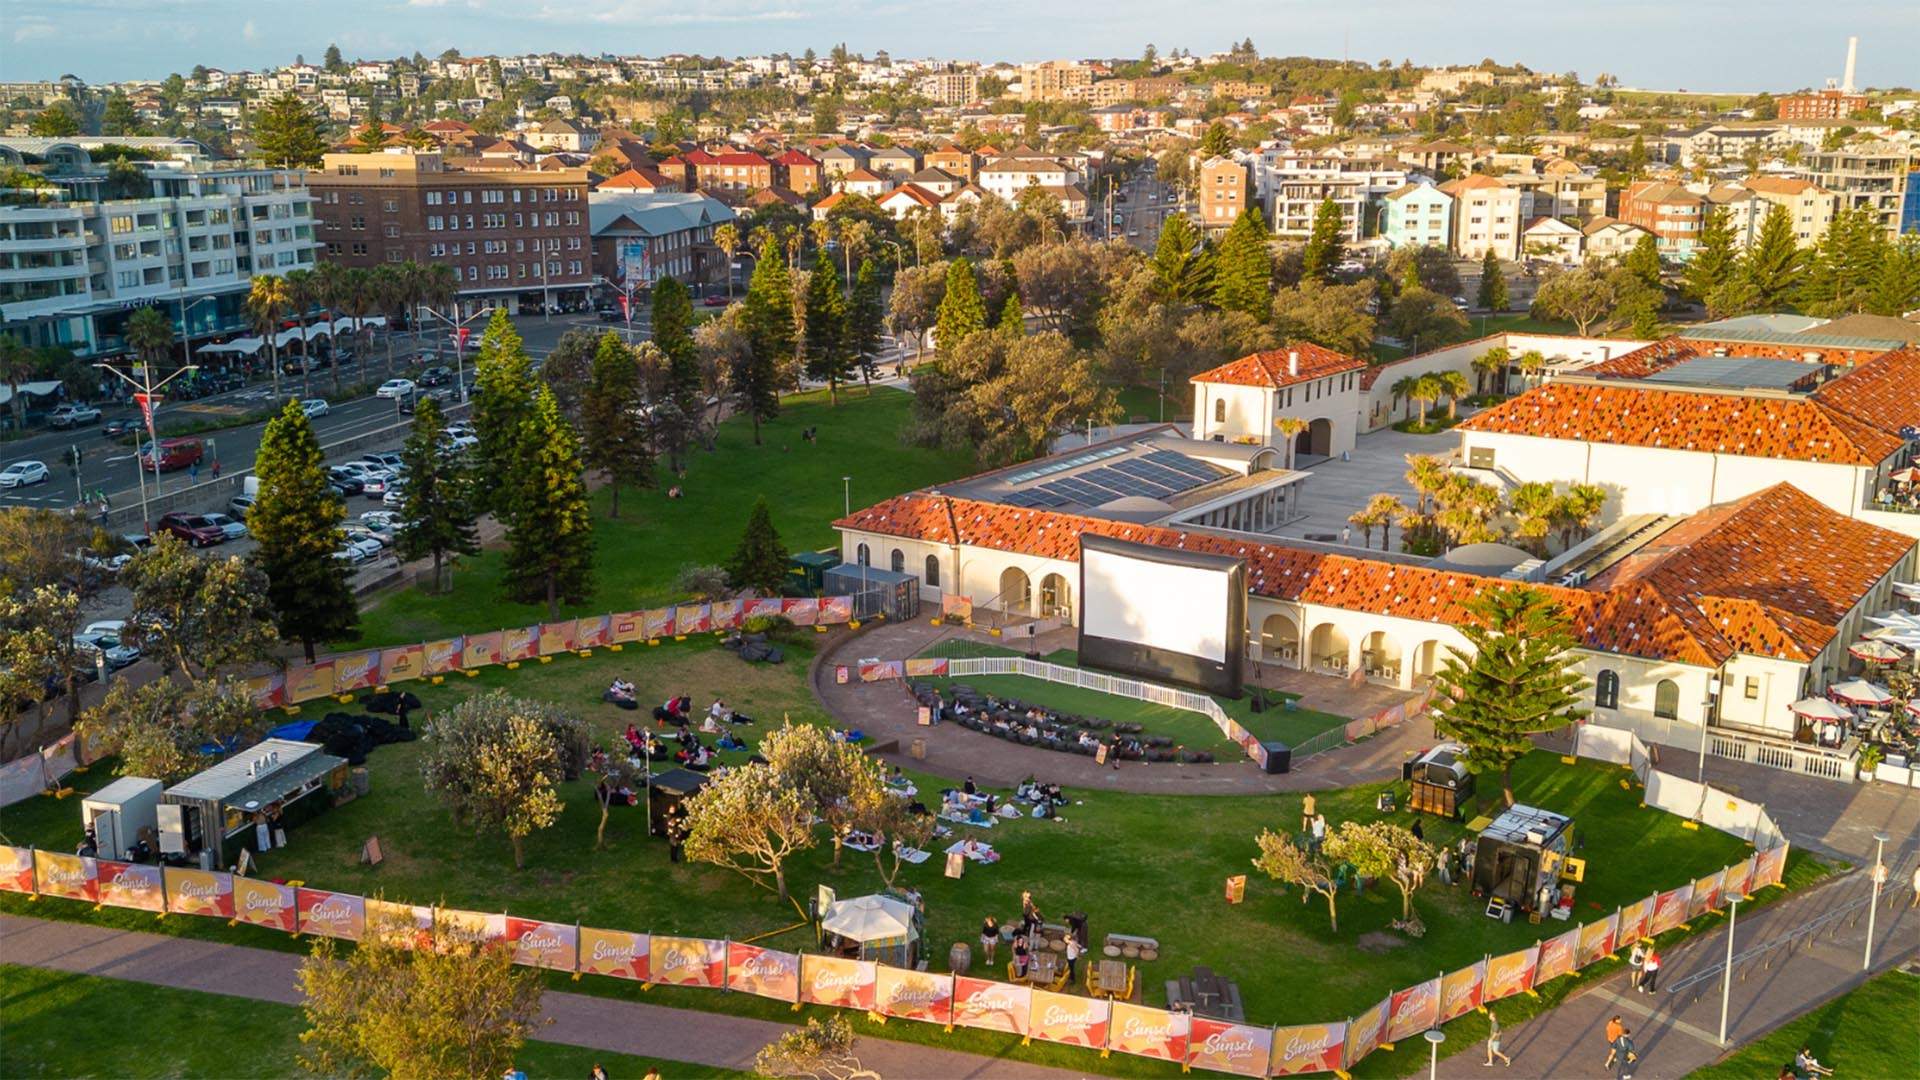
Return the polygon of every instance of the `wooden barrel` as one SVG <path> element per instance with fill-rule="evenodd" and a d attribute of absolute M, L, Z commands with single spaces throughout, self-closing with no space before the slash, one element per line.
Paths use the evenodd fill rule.
<path fill-rule="evenodd" d="M 954 943 L 950 951 L 949 964 L 951 972 L 960 973 L 966 973 L 971 969 L 972 955 L 971 946 L 965 942 Z"/>

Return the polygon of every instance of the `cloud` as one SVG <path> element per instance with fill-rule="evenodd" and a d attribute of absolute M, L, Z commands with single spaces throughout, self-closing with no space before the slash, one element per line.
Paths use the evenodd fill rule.
<path fill-rule="evenodd" d="M 51 38 L 57 36 L 57 29 L 51 21 L 39 16 L 28 16 L 21 19 L 12 32 L 11 38 L 14 43 L 23 43 L 35 40 Z"/>

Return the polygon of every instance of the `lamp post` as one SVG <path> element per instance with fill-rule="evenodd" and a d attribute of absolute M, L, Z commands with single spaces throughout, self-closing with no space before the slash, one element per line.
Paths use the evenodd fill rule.
<path fill-rule="evenodd" d="M 1884 845 L 1889 836 L 1884 832 L 1877 832 L 1873 835 L 1876 842 L 1876 852 L 1875 863 L 1872 873 L 1872 899 L 1869 909 L 1869 916 L 1863 960 L 1863 970 L 1871 970 L 1877 910 L 1883 885 L 1888 875 L 1888 871 L 1883 860 Z"/>
<path fill-rule="evenodd" d="M 1739 898 L 1732 898 L 1727 933 L 1726 957 L 1723 966 L 1723 991 L 1718 1043 L 1723 1048 L 1728 1045 L 1727 1029 L 1733 959 L 1734 934 L 1736 929 Z"/>
<path fill-rule="evenodd" d="M 1430 1080 L 1437 1080 L 1437 1059 L 1438 1047 L 1445 1041 L 1446 1035 L 1437 1027 L 1428 1029 L 1423 1035 L 1430 1045 Z"/>
<path fill-rule="evenodd" d="M 135 389 L 149 437 L 149 447 L 156 472 L 156 488 L 158 484 L 159 450 L 154 416 L 157 405 L 157 392 L 176 377 L 198 370 L 196 365 L 187 364 L 155 383 L 152 377 L 152 365 L 138 360 L 134 365 L 134 372 L 139 375 L 139 380 L 105 362 L 92 365 L 122 379 Z M 144 481 L 145 466 L 141 462 L 136 439 L 136 453 L 134 457 L 140 493 L 143 528 L 151 530 L 146 489 Z"/>
<path fill-rule="evenodd" d="M 467 389 L 464 379 L 464 349 L 469 333 L 465 324 L 488 313 L 488 309 L 481 308 L 462 318 L 457 319 L 433 308 L 423 306 L 423 310 L 429 315 L 446 323 L 450 328 L 450 335 L 454 341 L 456 356 L 456 377 L 457 399 L 462 402 L 467 400 Z"/>
<path fill-rule="evenodd" d="M 204 296 L 189 303 L 186 299 L 184 284 L 182 290 L 176 301 L 180 307 L 182 365 L 191 365 L 190 346 L 191 331 L 188 321 L 188 315 L 195 308 L 204 303 L 216 300 L 216 296 Z"/>

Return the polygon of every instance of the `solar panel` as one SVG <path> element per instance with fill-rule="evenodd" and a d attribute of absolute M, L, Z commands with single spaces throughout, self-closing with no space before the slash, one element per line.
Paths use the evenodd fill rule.
<path fill-rule="evenodd" d="M 1128 472 L 1122 472 L 1115 468 L 1104 467 L 1084 474 L 1082 478 L 1126 494 L 1159 497 L 1173 493 L 1181 489 Z"/>
<path fill-rule="evenodd" d="M 1210 482 L 1222 475 L 1211 466 L 1171 451 L 1153 451 L 1146 455 L 1146 459 L 1176 472 L 1204 482 Z"/>

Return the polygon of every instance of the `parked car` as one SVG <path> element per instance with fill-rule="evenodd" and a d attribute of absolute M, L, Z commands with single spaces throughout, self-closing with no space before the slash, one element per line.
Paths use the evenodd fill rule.
<path fill-rule="evenodd" d="M 145 533 L 128 533 L 121 536 L 122 541 L 133 549 L 135 555 L 141 554 L 150 550 L 153 545 L 152 537 Z"/>
<path fill-rule="evenodd" d="M 378 498 L 384 495 L 394 483 L 394 479 L 390 473 L 377 470 L 364 475 L 361 491 L 367 498 Z"/>
<path fill-rule="evenodd" d="M 223 513 L 205 513 L 204 518 L 210 523 L 222 529 L 227 540 L 236 540 L 245 538 L 248 534 L 247 527 L 240 521 Z"/>
<path fill-rule="evenodd" d="M 171 512 L 162 516 L 157 523 L 157 529 L 162 532 L 170 533 L 192 547 L 206 547 L 224 542 L 227 538 L 225 531 L 222 527 L 211 522 L 203 515 L 180 512 Z"/>
<path fill-rule="evenodd" d="M 91 623 L 74 638 L 76 646 L 88 651 L 103 653 L 107 669 L 114 672 L 137 661 L 142 654 L 139 648 L 126 643 L 125 638 L 126 620 L 104 620 Z"/>
<path fill-rule="evenodd" d="M 712 295 L 704 298 L 702 302 L 705 307 L 725 307 L 729 302 L 725 296 L 716 295 Z"/>
<path fill-rule="evenodd" d="M 339 526 L 350 541 L 370 541 L 376 544 L 383 550 L 391 544 L 391 535 L 359 523 L 349 522 Z"/>
<path fill-rule="evenodd" d="M 99 409 L 84 404 L 71 403 L 58 406 L 48 415 L 48 423 L 52 428 L 65 429 L 98 422 L 102 415 Z"/>
<path fill-rule="evenodd" d="M 622 321 L 622 317 L 618 308 L 609 306 L 604 306 L 596 308 L 596 314 L 600 322 L 613 323 Z"/>
<path fill-rule="evenodd" d="M 344 540 L 343 548 L 352 550 L 358 554 L 360 562 L 378 557 L 384 550 L 384 546 L 377 540 L 367 537 L 357 537 L 349 535 Z"/>
<path fill-rule="evenodd" d="M 447 385 L 452 382 L 453 374 L 450 368 L 439 365 L 425 369 L 418 378 L 418 385 L 430 387 Z"/>
<path fill-rule="evenodd" d="M 455 452 L 463 451 L 479 444 L 478 438 L 470 433 L 448 430 L 443 433 L 441 445 L 444 449 Z"/>
<path fill-rule="evenodd" d="M 412 394 L 407 395 L 398 399 L 398 406 L 401 412 L 407 414 L 414 413 L 419 402 L 423 400 L 432 400 L 438 403 L 443 404 L 451 400 L 452 392 L 447 389 L 421 389 Z"/>
<path fill-rule="evenodd" d="M 361 513 L 359 520 L 362 524 L 375 529 L 397 529 L 401 523 L 400 514 L 387 510 L 374 510 Z"/>
<path fill-rule="evenodd" d="M 330 409 L 329 404 L 325 399 L 304 399 L 300 406 L 303 413 L 309 419 L 328 415 Z"/>
<path fill-rule="evenodd" d="M 24 460 L 10 464 L 0 471 L 0 488 L 17 488 L 45 482 L 50 478 L 49 470 L 43 462 L 32 460 Z"/>
<path fill-rule="evenodd" d="M 381 502 L 384 506 L 396 508 L 404 506 L 406 497 L 404 483 L 400 481 L 394 481 L 389 484 Z"/>
<path fill-rule="evenodd" d="M 386 381 L 377 388 L 376 397 L 387 399 L 403 398 L 412 395 L 418 386 L 413 380 L 401 378 L 394 378 Z"/>
<path fill-rule="evenodd" d="M 236 518 L 244 522 L 255 502 L 255 496 L 245 494 L 232 497 L 227 505 L 227 511 Z"/>
<path fill-rule="evenodd" d="M 343 543 L 341 547 L 335 550 L 332 557 L 355 567 L 364 562 L 366 557 L 363 552 L 352 544 Z"/>
<path fill-rule="evenodd" d="M 109 438 L 116 438 L 135 433 L 139 431 L 141 426 L 140 420 L 136 417 L 120 417 L 106 422 L 102 428 L 102 436 Z"/>
<path fill-rule="evenodd" d="M 92 571 L 111 575 L 119 573 L 132 560 L 132 553 L 124 551 L 104 555 L 94 549 L 82 549 L 73 553 L 73 557 L 86 568 Z"/>
<path fill-rule="evenodd" d="M 158 455 L 151 443 L 140 452 L 140 460 L 142 467 L 151 472 L 164 472 L 185 469 L 197 463 L 202 459 L 204 448 L 200 439 L 181 437 L 161 440 L 158 445 Z"/>
<path fill-rule="evenodd" d="M 364 489 L 364 479 L 360 474 L 343 466 L 333 466 L 328 469 L 329 481 L 345 495 L 361 494 Z"/>
<path fill-rule="evenodd" d="M 400 453 L 390 451 L 364 454 L 357 461 L 366 462 L 395 474 L 405 472 L 405 459 Z"/>

